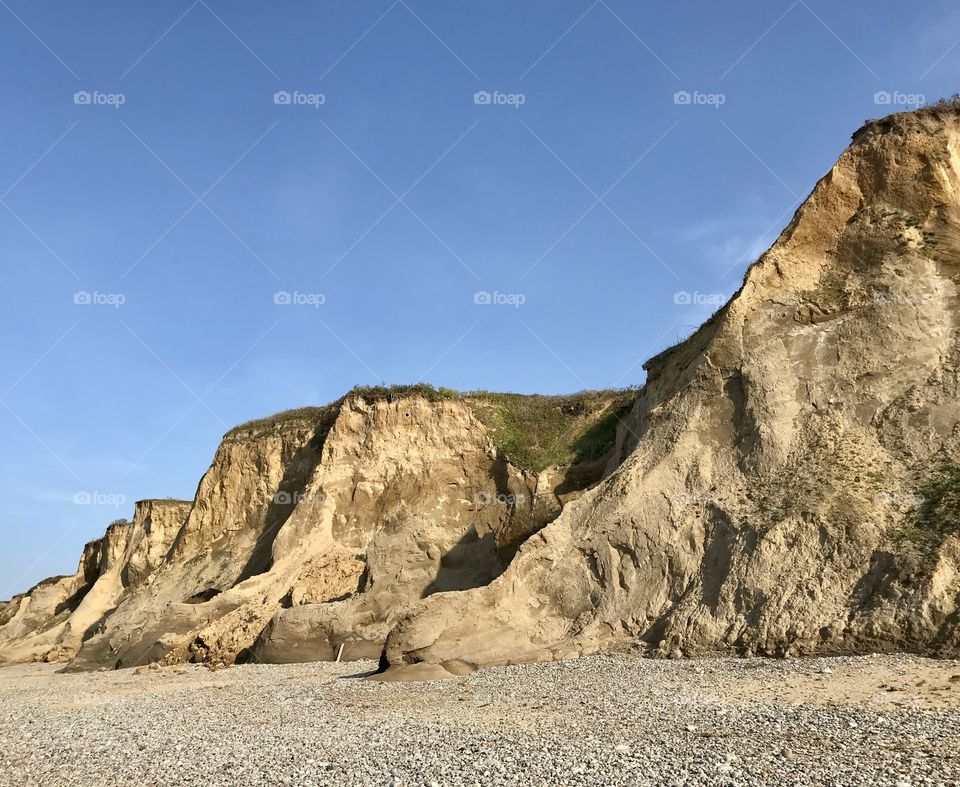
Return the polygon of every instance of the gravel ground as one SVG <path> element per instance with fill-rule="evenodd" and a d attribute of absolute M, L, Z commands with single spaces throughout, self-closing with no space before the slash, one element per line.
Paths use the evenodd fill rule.
<path fill-rule="evenodd" d="M 62 675 L 49 665 L 0 667 L 0 784 L 5 785 L 370 785 L 700 785 L 908 785 L 960 783 L 960 663 L 901 656 L 794 660 L 726 659 L 659 661 L 621 656 L 485 670 L 453 681 L 385 684 L 358 679 L 358 671 L 373 668 L 372 663 L 232 667 L 215 671 L 198 666 Z"/>

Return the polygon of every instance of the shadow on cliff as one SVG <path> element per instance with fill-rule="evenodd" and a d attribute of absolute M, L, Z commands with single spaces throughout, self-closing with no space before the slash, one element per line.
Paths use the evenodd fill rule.
<path fill-rule="evenodd" d="M 467 590 L 488 584 L 502 574 L 508 563 L 502 557 L 496 543 L 496 538 L 491 531 L 480 537 L 475 530 L 471 529 L 441 557 L 437 577 L 422 591 L 421 598 L 440 592 Z"/>
<path fill-rule="evenodd" d="M 234 583 L 238 584 L 253 576 L 269 571 L 272 566 L 273 544 L 280 530 L 292 514 L 302 497 L 315 469 L 321 460 L 323 446 L 336 418 L 336 412 L 326 415 L 318 425 L 311 439 L 293 455 L 284 468 L 284 473 L 273 499 L 268 506 L 264 518 L 264 523 L 247 561 Z"/>

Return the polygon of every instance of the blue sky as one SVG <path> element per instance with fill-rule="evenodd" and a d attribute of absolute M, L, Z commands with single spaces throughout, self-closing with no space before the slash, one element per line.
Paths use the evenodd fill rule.
<path fill-rule="evenodd" d="M 738 284 L 746 267 L 773 239 L 864 120 L 901 108 L 918 93 L 929 100 L 958 90 L 960 11 L 944 0 L 905 7 L 897 2 L 628 2 L 624 0 L 249 2 L 173 0 L 169 2 L 6 0 L 0 3 L 0 227 L 5 285 L 0 291 L 0 521 L 6 547 L 0 557 L 0 598 L 51 574 L 73 572 L 82 545 L 146 497 L 191 497 L 227 427 L 283 409 L 333 400 L 355 384 L 422 381 L 457 388 L 550 393 L 643 383 L 642 360 L 688 334 Z"/>

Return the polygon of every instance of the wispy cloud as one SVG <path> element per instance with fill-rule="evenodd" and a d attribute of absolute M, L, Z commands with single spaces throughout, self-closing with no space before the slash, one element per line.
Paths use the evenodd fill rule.
<path fill-rule="evenodd" d="M 765 211 L 756 211 L 748 215 L 731 216 L 705 219 L 686 226 L 679 231 L 678 238 L 691 247 L 691 253 L 701 265 L 701 270 L 714 272 L 722 278 L 732 275 L 736 278 L 774 242 L 782 230 L 781 226 L 771 227 Z"/>

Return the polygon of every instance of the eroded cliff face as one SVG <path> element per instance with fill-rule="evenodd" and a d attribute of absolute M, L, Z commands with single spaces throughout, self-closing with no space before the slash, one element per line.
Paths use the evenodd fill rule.
<path fill-rule="evenodd" d="M 476 417 L 474 405 L 461 401 L 431 401 L 415 395 L 391 401 L 348 397 L 341 404 L 314 472 L 297 497 L 288 500 L 293 510 L 273 541 L 270 571 L 235 590 L 266 595 L 199 632 L 193 646 L 202 643 L 205 659 L 230 659 L 234 654 L 260 661 L 295 661 L 378 657 L 392 624 L 422 598 L 433 593 L 482 586 L 502 572 L 520 542 L 556 514 L 567 495 L 597 480 L 594 476 L 579 477 L 582 466 L 550 468 L 538 474 L 514 467 L 498 447 L 490 430 Z M 256 620 L 239 642 L 234 635 L 237 614 Z"/>
<path fill-rule="evenodd" d="M 199 633 L 222 620 L 233 641 L 250 643 L 259 631 L 256 614 L 244 614 L 243 607 L 253 600 L 266 603 L 258 587 L 270 563 L 272 541 L 293 509 L 286 501 L 299 496 L 320 458 L 324 436 L 334 412 L 310 409 L 281 423 L 255 422 L 227 433 L 201 483 L 185 521 L 175 534 L 168 553 L 143 584 L 124 596 L 114 611 L 89 633 L 70 668 L 83 669 L 104 665 L 115 667 L 152 662 L 176 652 L 171 659 L 205 658 Z"/>
<path fill-rule="evenodd" d="M 133 666 L 154 661 L 228 663 L 238 660 L 292 661 L 379 656 L 391 625 L 426 595 L 484 585 L 501 573 L 521 542 L 602 475 L 605 457 L 591 453 L 535 472 L 512 465 L 483 420 L 492 413 L 490 402 L 409 395 L 377 397 L 351 395 L 328 407 L 294 411 L 239 427 L 226 435 L 191 504 L 150 501 L 139 504 L 133 522 L 113 525 L 102 540 L 90 545 L 78 575 L 49 581 L 8 606 L 24 606 L 23 612 L 0 611 L 10 622 L 0 626 L 0 655 L 8 659 L 72 660 L 69 669 Z M 537 398 L 539 408 L 574 408 L 562 418 L 562 426 L 576 435 L 603 421 L 610 426 L 622 411 L 624 394 L 568 402 Z M 33 630 L 30 649 L 23 649 L 17 626 Z M 55 611 L 68 603 L 69 615 Z"/>
<path fill-rule="evenodd" d="M 866 126 L 814 190 L 772 248 L 749 270 L 738 295 L 689 339 L 647 362 L 648 382 L 638 394 L 608 393 L 550 399 L 499 394 L 352 394 L 327 408 L 307 408 L 244 425 L 226 435 L 192 502 L 150 501 L 139 504 L 132 523 L 119 523 L 86 548 L 76 575 L 51 579 L 0 607 L 0 660 L 71 659 L 73 669 L 165 662 L 294 661 L 378 656 L 386 638 L 386 659 L 399 670 L 440 677 L 482 665 L 562 658 L 638 640 L 662 656 L 720 650 L 766 654 L 858 652 L 900 649 L 956 654 L 960 651 L 960 349 L 957 328 L 960 275 L 960 120 L 954 110 L 893 116 Z"/>
<path fill-rule="evenodd" d="M 103 537 L 86 545 L 77 572 L 71 576 L 45 580 L 23 595 L 12 600 L 0 612 L 0 660 L 21 661 L 37 660 L 60 661 L 71 658 L 77 651 L 90 630 L 112 611 L 123 596 L 145 582 L 149 576 L 164 560 L 176 534 L 183 525 L 191 504 L 183 501 L 167 500 L 146 500 L 136 502 L 133 522 L 119 521 L 110 526 Z"/>
<path fill-rule="evenodd" d="M 689 339 L 647 363 L 649 377 L 617 441 L 623 464 L 524 545 L 506 572 L 484 589 L 428 597 L 390 633 L 386 654 L 392 665 L 443 668 L 561 658 L 640 639 L 662 655 L 717 650 L 775 654 L 853 652 L 901 649 L 957 654 L 960 547 L 956 528 L 960 483 L 960 375 L 958 339 L 960 264 L 960 121 L 954 111 L 896 115 L 866 126 L 810 195 L 776 243 L 750 270 L 734 299 Z"/>

